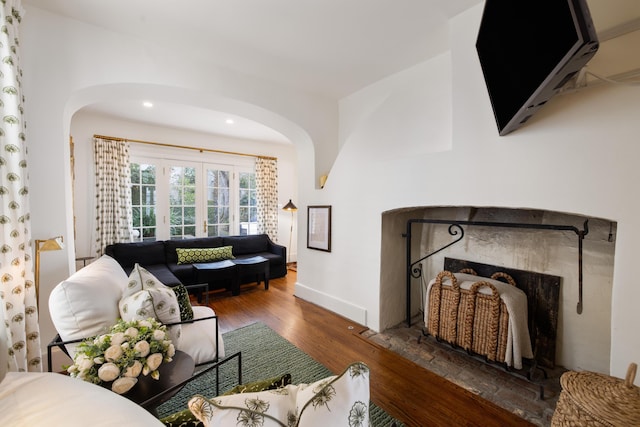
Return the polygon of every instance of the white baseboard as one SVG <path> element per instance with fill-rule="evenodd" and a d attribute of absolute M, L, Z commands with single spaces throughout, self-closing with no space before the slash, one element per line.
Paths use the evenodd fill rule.
<path fill-rule="evenodd" d="M 326 309 L 336 313 L 353 321 L 365 326 L 367 325 L 366 309 L 335 297 L 331 295 L 319 291 L 296 282 L 294 295 L 300 298 L 320 306 Z"/>

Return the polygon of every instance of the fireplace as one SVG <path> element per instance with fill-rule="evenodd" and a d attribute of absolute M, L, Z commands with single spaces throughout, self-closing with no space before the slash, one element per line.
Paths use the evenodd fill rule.
<path fill-rule="evenodd" d="M 411 317 L 423 311 L 424 285 L 443 268 L 445 256 L 477 262 L 554 275 L 562 277 L 559 295 L 556 352 L 555 362 L 568 369 L 587 369 L 602 372 L 608 372 L 610 352 L 611 298 L 616 229 L 615 221 L 557 212 L 523 209 L 476 207 L 429 207 L 400 209 L 384 213 L 382 223 L 381 302 L 382 330 L 406 320 L 408 310 Z M 434 220 L 453 220 L 475 224 L 464 226 L 464 238 L 421 262 L 422 278 L 412 279 L 409 284 L 411 306 L 406 306 L 406 240 L 406 223 L 415 218 Z M 448 224 L 423 223 L 413 225 L 411 248 L 411 258 L 416 260 L 451 243 L 456 238 L 450 234 Z M 588 219 L 588 231 L 582 240 L 582 269 L 579 269 L 579 243 L 575 232 L 547 229 L 546 225 L 564 225 L 582 231 Z M 538 228 L 510 228 L 476 225 L 476 223 L 497 223 L 542 225 Z M 582 299 L 582 312 L 576 308 Z"/>

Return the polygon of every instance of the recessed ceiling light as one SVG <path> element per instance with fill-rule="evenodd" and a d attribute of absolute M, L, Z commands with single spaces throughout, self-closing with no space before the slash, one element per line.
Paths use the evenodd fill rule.
<path fill-rule="evenodd" d="M 229 118 L 228 120 L 227 118 L 225 122 L 228 124 L 234 124 L 234 120 Z"/>
<path fill-rule="evenodd" d="M 149 108 L 153 107 L 153 103 L 148 101 L 144 101 L 143 104 L 144 107 Z"/>

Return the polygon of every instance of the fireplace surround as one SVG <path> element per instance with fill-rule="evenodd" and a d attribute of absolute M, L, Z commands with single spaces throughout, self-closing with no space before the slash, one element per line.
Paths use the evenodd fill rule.
<path fill-rule="evenodd" d="M 610 359 L 611 325 L 611 298 L 617 225 L 615 221 L 553 211 L 491 207 L 451 206 L 400 208 L 384 213 L 382 219 L 381 289 L 381 329 L 386 329 L 422 312 L 424 280 L 428 281 L 441 271 L 445 257 L 450 257 L 555 275 L 562 277 L 560 294 L 556 351 L 556 362 L 567 369 L 588 369 L 600 372 L 608 372 Z M 537 225 L 542 227 L 522 228 L 500 228 L 478 225 L 464 227 L 465 238 L 421 262 L 423 277 L 413 278 L 406 284 L 406 222 L 416 218 L 435 220 L 454 220 L 464 222 L 517 223 Z M 413 224 L 411 251 L 414 260 L 437 249 L 447 246 L 452 240 L 447 224 L 435 223 Z M 583 230 L 588 220 L 588 232 L 582 236 L 582 268 L 579 269 L 579 245 L 575 233 L 569 229 Z M 569 227 L 566 231 L 549 231 L 545 225 L 560 225 Z M 578 313 L 579 282 L 582 282 L 582 313 Z"/>

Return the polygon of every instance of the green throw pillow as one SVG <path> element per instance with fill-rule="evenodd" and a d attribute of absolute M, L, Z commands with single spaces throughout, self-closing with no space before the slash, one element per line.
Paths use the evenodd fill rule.
<path fill-rule="evenodd" d="M 190 298 L 187 290 L 184 285 L 179 285 L 172 288 L 176 295 L 180 312 L 180 317 L 181 321 L 193 320 L 194 316 L 193 309 L 190 302 Z"/>
<path fill-rule="evenodd" d="M 176 248 L 178 259 L 178 264 L 206 263 L 207 262 L 220 261 L 235 258 L 232 252 L 233 246 L 221 246 L 223 247 L 207 248 Z"/>
<path fill-rule="evenodd" d="M 243 393 L 256 392 L 281 388 L 291 384 L 291 374 L 285 374 L 283 375 L 259 381 L 237 386 L 222 395 L 238 394 Z M 160 421 L 164 423 L 166 427 L 204 427 L 203 423 L 196 418 L 188 408 L 163 418 Z"/>

